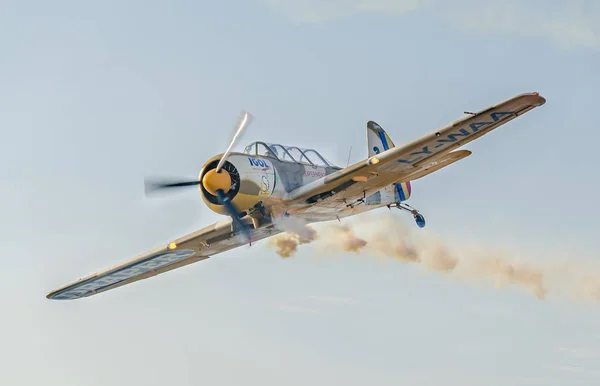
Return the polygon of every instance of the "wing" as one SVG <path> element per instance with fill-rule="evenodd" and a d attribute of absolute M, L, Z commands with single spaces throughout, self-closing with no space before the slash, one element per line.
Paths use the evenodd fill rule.
<path fill-rule="evenodd" d="M 286 198 L 299 205 L 342 201 L 370 194 L 390 184 L 422 177 L 468 155 L 468 153 L 452 151 L 484 135 L 535 108 L 544 104 L 546 100 L 537 93 L 522 94 L 463 118 L 445 127 L 425 135 L 401 146 L 397 146 L 327 176 L 290 192 Z"/>
<path fill-rule="evenodd" d="M 206 259 L 213 255 L 238 247 L 245 244 L 243 237 L 232 230 L 231 219 L 226 219 L 178 239 L 166 245 L 147 252 L 135 258 L 103 271 L 94 274 L 51 292 L 45 297 L 49 299 L 68 300 L 86 297 L 125 285 Z M 251 237 L 254 242 L 281 232 L 270 224 L 269 226 L 251 230 Z"/>
<path fill-rule="evenodd" d="M 429 159 L 418 165 L 413 172 L 403 176 L 398 182 L 414 181 L 452 164 L 472 154 L 472 152 L 468 150 L 457 150 L 443 155 L 434 159 Z"/>

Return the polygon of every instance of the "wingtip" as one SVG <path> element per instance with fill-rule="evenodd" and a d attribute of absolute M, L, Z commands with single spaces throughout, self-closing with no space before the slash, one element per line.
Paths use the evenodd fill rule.
<path fill-rule="evenodd" d="M 535 91 L 529 94 L 536 98 L 537 102 L 535 105 L 536 106 L 540 106 L 546 103 L 546 98 L 541 95 L 540 94 L 539 92 Z"/>
<path fill-rule="evenodd" d="M 546 99 L 539 92 L 535 91 L 533 92 L 525 92 L 517 95 L 513 98 L 510 99 L 513 100 L 517 100 L 515 99 L 523 100 L 527 101 L 528 104 L 535 107 L 538 107 L 546 103 Z"/>
<path fill-rule="evenodd" d="M 53 291 L 49 293 L 44 297 L 49 300 L 61 300 L 61 298 L 60 297 L 56 297 L 57 293 L 57 291 Z"/>

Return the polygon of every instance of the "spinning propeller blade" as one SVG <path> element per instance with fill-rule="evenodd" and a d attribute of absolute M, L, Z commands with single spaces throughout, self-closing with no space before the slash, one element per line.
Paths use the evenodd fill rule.
<path fill-rule="evenodd" d="M 204 177 L 205 183 L 201 180 L 183 181 L 163 181 L 159 182 L 145 181 L 145 189 L 146 195 L 163 189 L 178 188 L 201 185 L 210 192 L 216 196 L 220 204 L 224 206 L 229 216 L 232 218 L 234 229 L 239 229 L 245 239 L 246 242 L 250 242 L 250 231 L 243 223 L 240 218 L 240 213 L 235 207 L 225 192 L 230 188 L 222 189 L 226 186 L 230 185 L 230 176 L 226 170 L 221 172 L 222 168 L 231 152 L 231 150 L 247 126 L 250 121 L 251 117 L 250 113 L 244 111 L 237 125 L 236 125 L 234 134 L 228 147 L 214 170 L 215 174 L 211 174 L 213 171 L 208 171 Z M 223 188 L 216 188 L 223 185 Z"/>
<path fill-rule="evenodd" d="M 247 227 L 244 225 L 239 216 L 239 213 L 233 204 L 222 189 L 216 191 L 218 199 L 221 205 L 225 207 L 229 215 L 232 219 L 234 225 L 234 229 L 236 228 L 240 230 L 246 242 L 250 242 L 250 233 Z"/>
<path fill-rule="evenodd" d="M 201 184 L 201 181 L 197 180 L 189 181 L 169 182 L 163 181 L 165 182 L 160 182 L 145 180 L 145 191 L 146 195 L 147 195 L 156 191 L 168 188 L 175 188 L 182 187 L 195 186 Z"/>
<path fill-rule="evenodd" d="M 220 172 L 226 160 L 231 152 L 232 147 L 239 138 L 249 123 L 252 117 L 249 113 L 244 111 L 238 123 L 235 128 L 236 128 L 235 132 L 229 145 L 223 156 L 216 167 L 216 173 Z M 161 182 L 145 181 L 145 189 L 146 195 L 155 191 L 170 188 L 177 188 L 201 185 L 203 183 L 197 179 L 192 181 L 177 181 L 169 182 L 165 181 Z"/>
<path fill-rule="evenodd" d="M 233 137 L 228 147 L 216 168 L 216 172 L 220 172 L 222 167 L 230 153 L 233 146 L 238 138 L 242 133 L 246 127 L 250 120 L 251 116 L 248 112 L 244 112 L 237 126 L 236 132 L 235 132 Z"/>

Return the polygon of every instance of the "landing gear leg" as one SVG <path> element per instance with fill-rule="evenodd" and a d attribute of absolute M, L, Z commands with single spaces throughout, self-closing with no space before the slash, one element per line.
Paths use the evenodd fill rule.
<path fill-rule="evenodd" d="M 258 228 L 264 224 L 271 222 L 272 220 L 270 216 L 261 202 L 258 203 L 248 211 L 248 213 L 252 221 L 254 229 Z"/>
<path fill-rule="evenodd" d="M 413 208 L 409 205 L 405 203 L 399 202 L 396 203 L 387 207 L 389 208 L 394 207 L 398 209 L 410 212 L 413 216 L 417 225 L 421 228 L 425 227 L 426 224 L 425 219 L 423 215 L 419 213 L 419 211 Z"/>

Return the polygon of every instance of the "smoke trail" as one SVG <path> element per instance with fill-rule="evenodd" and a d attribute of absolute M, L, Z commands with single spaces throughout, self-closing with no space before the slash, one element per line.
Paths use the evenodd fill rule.
<path fill-rule="evenodd" d="M 297 250 L 299 245 L 309 243 L 315 240 L 317 236 L 316 231 L 305 223 L 302 219 L 295 217 L 284 217 L 282 216 L 273 220 L 275 226 L 280 229 L 286 232 L 271 238 L 268 241 L 268 246 L 277 248 L 277 252 L 281 257 L 286 258 L 293 256 Z"/>
<path fill-rule="evenodd" d="M 440 240 L 421 232 L 417 236 L 400 221 L 392 216 L 372 216 L 362 215 L 356 224 L 319 224 L 319 230 L 304 226 L 289 233 L 285 233 L 271 239 L 269 245 L 277 247 L 277 253 L 283 257 L 290 257 L 295 254 L 299 245 L 318 241 L 314 244 L 323 252 L 329 255 L 339 252 L 354 252 L 363 256 L 391 258 L 403 263 L 416 265 L 428 271 L 448 275 L 459 280 L 486 281 L 498 288 L 517 287 L 527 291 L 540 300 L 546 299 L 550 292 L 569 292 L 572 298 L 600 300 L 600 274 L 595 275 L 589 270 L 570 264 L 555 267 L 549 262 L 535 265 L 521 261 L 497 250 L 486 248 L 476 253 L 453 249 Z"/>
<path fill-rule="evenodd" d="M 309 243 L 315 239 L 305 239 L 301 238 L 298 234 L 294 233 L 283 233 L 272 238 L 268 240 L 268 246 L 277 248 L 277 252 L 281 257 L 285 258 L 292 257 L 296 252 L 299 245 Z"/>
<path fill-rule="evenodd" d="M 320 239 L 324 241 L 323 246 L 327 249 L 332 249 L 347 252 L 358 252 L 367 245 L 368 242 L 358 237 L 348 225 L 342 224 L 333 224 L 323 230 Z"/>
<path fill-rule="evenodd" d="M 302 219 L 298 217 L 287 216 L 281 216 L 273 218 L 273 223 L 278 229 L 298 235 L 299 238 L 309 241 L 313 241 L 316 235 L 316 233 L 314 229 L 308 226 L 306 222 Z"/>

